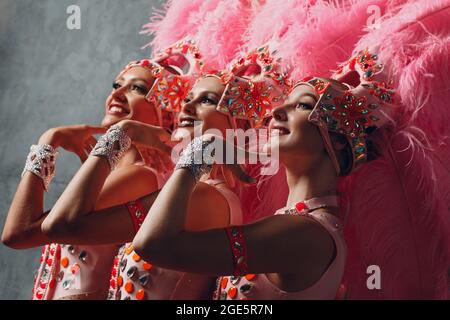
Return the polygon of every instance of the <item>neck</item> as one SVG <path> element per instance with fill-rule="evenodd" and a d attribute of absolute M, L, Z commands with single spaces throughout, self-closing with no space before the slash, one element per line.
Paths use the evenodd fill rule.
<path fill-rule="evenodd" d="M 332 195 L 337 195 L 337 183 L 338 179 L 334 168 L 330 160 L 324 155 L 321 160 L 315 162 L 313 166 L 309 168 L 302 168 L 298 165 L 299 161 L 293 161 L 292 165 L 286 164 L 286 173 L 289 190 L 289 194 L 287 204 L 287 206 L 293 206 L 298 202 L 314 198 Z"/>

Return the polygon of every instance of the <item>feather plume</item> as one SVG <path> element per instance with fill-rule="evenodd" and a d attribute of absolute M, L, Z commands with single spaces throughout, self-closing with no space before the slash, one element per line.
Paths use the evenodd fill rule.
<path fill-rule="evenodd" d="M 254 12 L 259 6 L 258 2 L 247 0 L 209 0 L 181 1 L 172 0 L 167 3 L 164 11 L 159 11 L 151 18 L 149 23 L 143 26 L 142 34 L 154 35 L 154 39 L 146 46 L 152 46 L 154 51 L 162 50 L 184 37 L 188 37 L 195 41 L 207 64 L 208 68 L 215 69 L 223 69 L 235 56 L 241 49 L 244 43 L 244 36 Z"/>

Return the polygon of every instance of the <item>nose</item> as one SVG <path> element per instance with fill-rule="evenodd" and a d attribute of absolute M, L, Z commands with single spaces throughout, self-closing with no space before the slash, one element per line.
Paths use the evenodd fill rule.
<path fill-rule="evenodd" d="M 126 102 L 126 97 L 124 93 L 125 89 L 126 90 L 125 86 L 123 86 L 121 87 L 113 90 L 111 95 L 113 98 L 114 99 L 121 102 Z"/>
<path fill-rule="evenodd" d="M 275 120 L 280 121 L 287 121 L 288 117 L 287 116 L 287 112 L 285 104 L 283 104 L 283 105 L 275 107 L 272 111 L 272 115 Z"/>
<path fill-rule="evenodd" d="M 195 116 L 196 113 L 196 109 L 194 100 L 190 98 L 187 98 L 182 102 L 181 109 L 182 112 L 188 115 Z"/>

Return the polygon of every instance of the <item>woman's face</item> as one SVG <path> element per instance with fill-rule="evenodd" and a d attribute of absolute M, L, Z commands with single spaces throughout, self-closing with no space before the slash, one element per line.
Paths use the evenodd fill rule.
<path fill-rule="evenodd" d="M 178 128 L 180 128 L 181 136 L 177 135 L 180 139 L 189 134 L 193 137 L 194 131 L 194 122 L 201 122 L 201 133 L 203 133 L 210 129 L 219 129 L 225 137 L 226 129 L 232 128 L 231 127 L 228 116 L 216 110 L 217 106 L 225 88 L 225 87 L 220 80 L 214 77 L 207 77 L 199 80 L 194 86 L 182 104 L 181 112 L 178 117 Z"/>
<path fill-rule="evenodd" d="M 146 98 L 147 93 L 151 88 L 155 80 L 150 71 L 143 67 L 133 67 L 114 80 L 113 89 L 106 101 L 105 108 L 106 115 L 102 121 L 102 126 L 108 127 L 122 120 L 135 120 L 149 124 L 158 125 L 158 113 L 153 103 L 149 102 Z"/>
<path fill-rule="evenodd" d="M 313 88 L 306 85 L 298 85 L 291 93 L 283 105 L 274 109 L 272 113 L 273 117 L 270 122 L 269 129 L 270 137 L 269 142 L 270 148 L 273 153 L 274 148 L 278 148 L 281 161 L 285 162 L 292 159 L 297 159 L 304 164 L 313 163 L 323 156 L 325 149 L 322 138 L 317 126 L 308 121 L 308 117 L 316 104 L 318 97 Z"/>

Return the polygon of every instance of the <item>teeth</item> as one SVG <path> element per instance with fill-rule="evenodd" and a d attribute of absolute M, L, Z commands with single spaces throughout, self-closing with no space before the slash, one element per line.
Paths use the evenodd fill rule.
<path fill-rule="evenodd" d="M 272 129 L 271 132 L 271 136 L 282 135 L 289 133 L 285 130 L 281 129 Z"/>
<path fill-rule="evenodd" d="M 124 109 L 115 106 L 111 107 L 110 111 L 116 113 L 121 113 L 124 111 L 122 110 Z"/>
<path fill-rule="evenodd" d="M 271 136 L 281 135 L 281 131 L 278 129 L 272 129 L 271 132 Z"/>
<path fill-rule="evenodd" d="M 191 120 L 185 120 L 181 121 L 180 125 L 183 126 L 191 126 L 193 125 L 193 121 Z"/>

